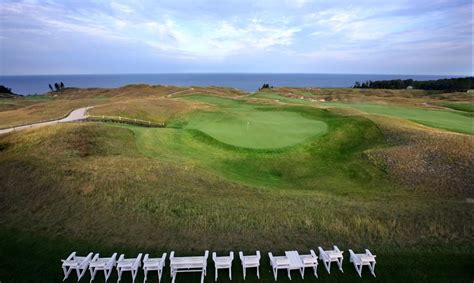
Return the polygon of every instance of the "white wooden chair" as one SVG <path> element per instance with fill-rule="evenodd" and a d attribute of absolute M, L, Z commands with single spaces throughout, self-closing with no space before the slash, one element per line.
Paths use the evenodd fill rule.
<path fill-rule="evenodd" d="M 331 265 L 332 262 L 336 262 L 338 265 L 340 271 L 343 272 L 342 264 L 343 260 L 343 251 L 340 251 L 338 247 L 334 245 L 332 250 L 324 250 L 320 247 L 318 247 L 318 248 L 320 255 L 320 259 L 322 260 L 327 271 L 330 273 Z"/>
<path fill-rule="evenodd" d="M 352 262 L 353 263 L 356 270 L 360 277 L 362 276 L 362 268 L 365 264 L 366 265 L 368 266 L 373 276 L 376 277 L 375 272 L 375 267 L 376 261 L 375 259 L 376 255 L 374 255 L 367 249 L 366 248 L 365 253 L 358 254 L 354 253 L 350 248 L 349 250 L 350 258 L 350 262 Z"/>
<path fill-rule="evenodd" d="M 270 263 L 273 273 L 275 281 L 277 281 L 278 270 L 283 269 L 287 270 L 288 274 L 288 278 L 291 279 L 290 270 L 290 262 L 287 256 L 275 256 L 270 252 L 267 254 L 269 255 Z"/>
<path fill-rule="evenodd" d="M 117 282 L 120 282 L 123 271 L 124 272 L 130 271 L 132 276 L 132 282 L 136 282 L 135 281 L 138 271 L 138 269 L 141 265 L 142 252 L 141 254 L 140 252 L 136 258 L 125 258 L 125 254 L 121 254 L 117 263 L 117 266 L 118 278 Z"/>
<path fill-rule="evenodd" d="M 241 251 L 240 250 L 239 255 L 243 270 L 243 276 L 245 281 L 246 275 L 246 269 L 249 268 L 256 268 L 257 270 L 257 277 L 260 278 L 259 274 L 260 258 L 261 258 L 260 253 L 259 251 L 256 251 L 256 255 L 252 255 L 244 256 L 243 252 Z"/>
<path fill-rule="evenodd" d="M 173 283 L 175 282 L 177 273 L 180 272 L 201 272 L 201 283 L 203 283 L 207 272 L 207 260 L 210 251 L 206 250 L 204 256 L 179 257 L 174 256 L 175 252 L 173 250 L 170 255 L 170 271 Z"/>
<path fill-rule="evenodd" d="M 109 278 L 113 269 L 116 265 L 116 263 L 117 253 L 115 253 L 110 257 L 102 257 L 97 253 L 92 259 L 89 265 L 89 269 L 91 277 L 90 282 L 92 282 L 95 278 L 96 273 L 101 270 L 104 272 L 105 280 L 106 283 L 108 279 Z"/>
<path fill-rule="evenodd" d="M 229 269 L 229 279 L 232 280 L 232 264 L 234 257 L 234 253 L 232 250 L 229 255 L 230 256 L 217 256 L 216 252 L 213 252 L 212 257 L 214 262 L 215 270 L 215 281 L 217 281 L 218 275 L 218 269 Z"/>
<path fill-rule="evenodd" d="M 318 262 L 318 258 L 314 250 L 310 250 L 310 254 L 304 254 L 300 255 L 301 260 L 303 264 L 302 272 L 302 276 L 304 280 L 304 271 L 306 267 L 312 267 L 314 271 L 314 275 L 318 278 L 317 272 Z"/>
<path fill-rule="evenodd" d="M 75 270 L 77 275 L 78 281 L 83 277 L 89 266 L 90 262 L 92 259 L 93 253 L 89 253 L 86 257 L 76 255 L 76 252 L 72 252 L 65 260 L 61 260 L 62 262 L 62 267 L 64 274 L 63 282 L 65 280 L 66 280 L 72 271 L 73 270 Z"/>
<path fill-rule="evenodd" d="M 149 254 L 145 254 L 143 261 L 144 279 L 145 283 L 147 279 L 147 275 L 148 271 L 157 271 L 158 275 L 159 282 L 161 282 L 162 272 L 163 274 L 163 269 L 165 265 L 165 261 L 166 259 L 167 253 L 163 253 L 162 257 L 160 258 L 151 258 L 150 259 Z"/>

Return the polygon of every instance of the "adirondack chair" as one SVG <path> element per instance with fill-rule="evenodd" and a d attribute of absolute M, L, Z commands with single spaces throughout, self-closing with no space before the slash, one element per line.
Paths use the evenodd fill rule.
<path fill-rule="evenodd" d="M 62 262 L 62 270 L 63 268 L 64 276 L 63 281 L 65 281 L 73 270 L 75 270 L 77 275 L 78 281 L 83 277 L 88 268 L 93 255 L 93 253 L 89 253 L 86 257 L 76 255 L 76 252 L 72 252 L 65 260 L 61 260 Z"/>
<path fill-rule="evenodd" d="M 218 269 L 229 269 L 229 279 L 232 280 L 232 264 L 234 257 L 234 253 L 232 250 L 229 255 L 230 256 L 217 256 L 216 252 L 213 252 L 212 257 L 214 262 L 215 270 L 215 281 L 217 281 L 218 275 Z"/>
<path fill-rule="evenodd" d="M 362 268 L 365 264 L 366 265 L 368 266 L 373 276 L 376 277 L 375 272 L 375 267 L 376 261 L 375 259 L 376 255 L 374 255 L 367 249 L 366 248 L 365 253 L 358 254 L 354 253 L 350 248 L 349 250 L 350 258 L 350 262 L 352 262 L 353 263 L 356 270 L 360 277 L 362 276 Z"/>
<path fill-rule="evenodd" d="M 118 261 L 117 262 L 117 266 L 118 278 L 117 282 L 120 282 L 121 278 L 123 272 L 130 271 L 132 276 L 132 282 L 136 282 L 135 281 L 138 271 L 138 269 L 141 265 L 142 252 L 141 254 L 140 252 L 136 258 L 125 258 L 125 254 L 121 254 Z"/>
<path fill-rule="evenodd" d="M 342 266 L 343 258 L 343 252 L 339 250 L 338 246 L 333 245 L 333 250 L 324 250 L 320 247 L 318 247 L 318 249 L 320 253 L 320 259 L 322 260 L 327 271 L 330 273 L 331 263 L 335 261 L 338 265 L 340 271 L 343 272 Z"/>
<path fill-rule="evenodd" d="M 163 274 L 163 268 L 165 265 L 165 261 L 167 254 L 168 253 L 163 253 L 162 257 L 160 258 L 151 258 L 150 259 L 149 254 L 145 254 L 143 261 L 144 279 L 145 283 L 147 279 L 147 275 L 148 271 L 157 271 L 158 275 L 159 282 L 161 282 L 162 272 Z"/>
<path fill-rule="evenodd" d="M 172 278 L 172 283 L 175 283 L 177 273 L 182 272 L 201 272 L 201 283 L 203 283 L 207 272 L 207 263 L 209 252 L 210 251 L 206 250 L 203 256 L 179 257 L 174 257 L 175 253 L 173 250 L 170 255 L 170 274 Z"/>
<path fill-rule="evenodd" d="M 256 255 L 252 255 L 244 256 L 243 252 L 241 251 L 240 250 L 239 255 L 243 270 L 243 276 L 245 281 L 246 275 L 246 269 L 249 268 L 256 268 L 257 270 L 257 277 L 260 278 L 259 273 L 260 257 L 261 259 L 260 252 L 258 251 L 256 251 Z"/>
<path fill-rule="evenodd" d="M 288 278 L 292 279 L 291 278 L 290 271 L 289 266 L 290 268 L 290 262 L 287 256 L 275 256 L 270 252 L 267 254 L 269 255 L 270 263 L 271 267 L 273 271 L 275 281 L 277 281 L 278 270 L 283 269 L 287 270 L 288 274 Z"/>
<path fill-rule="evenodd" d="M 314 275 L 318 278 L 317 272 L 318 262 L 318 258 L 314 250 L 310 250 L 310 254 L 304 254 L 300 255 L 301 260 L 303 264 L 302 272 L 302 276 L 304 279 L 304 271 L 306 267 L 312 267 L 314 271 Z"/>
<path fill-rule="evenodd" d="M 113 269 L 116 265 L 116 263 L 117 253 L 115 253 L 110 257 L 102 257 L 97 253 L 92 259 L 89 265 L 89 269 L 91 277 L 90 282 L 92 282 L 95 278 L 96 273 L 101 270 L 104 272 L 105 280 L 106 283 L 111 274 Z"/>

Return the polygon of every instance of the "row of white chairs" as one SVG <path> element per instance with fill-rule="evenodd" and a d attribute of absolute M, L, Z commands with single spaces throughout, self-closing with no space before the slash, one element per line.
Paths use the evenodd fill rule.
<path fill-rule="evenodd" d="M 147 253 L 142 261 L 142 252 L 136 258 L 125 258 L 125 254 L 121 254 L 117 261 L 117 252 L 109 257 L 102 257 L 98 254 L 89 253 L 87 256 L 77 256 L 76 252 L 72 252 L 65 260 L 62 260 L 62 268 L 64 273 L 64 277 L 63 281 L 67 279 L 73 270 L 76 272 L 78 281 L 84 276 L 87 270 L 90 270 L 91 283 L 94 279 L 98 272 L 102 271 L 107 282 L 114 268 L 116 268 L 118 274 L 118 278 L 117 282 L 120 282 L 123 272 L 131 272 L 132 279 L 134 283 L 139 269 L 143 264 L 144 278 L 144 282 L 146 282 L 150 271 L 156 271 L 160 283 L 166 261 L 167 253 L 165 253 L 159 258 L 151 258 Z M 312 268 L 315 276 L 318 277 L 317 271 L 318 263 L 318 259 L 322 261 L 328 273 L 330 274 L 331 268 L 331 263 L 335 262 L 342 273 L 343 271 L 342 265 L 343 259 L 343 252 L 337 246 L 333 246 L 333 249 L 327 250 L 319 247 L 319 259 L 314 250 L 310 250 L 310 254 L 300 254 L 296 251 L 286 251 L 284 256 L 274 256 L 270 251 L 268 254 L 275 281 L 277 280 L 278 270 L 287 270 L 288 278 L 291 279 L 291 270 L 299 270 L 303 279 L 304 277 L 305 268 Z M 176 257 L 174 250 L 170 255 L 170 274 L 174 283 L 178 272 L 201 272 L 201 283 L 203 282 L 207 271 L 207 263 L 209 251 L 205 251 L 204 256 L 194 256 Z M 362 276 L 362 266 L 368 266 L 373 276 L 375 276 L 375 256 L 367 248 L 364 253 L 355 253 L 349 248 L 350 259 L 360 277 Z M 229 273 L 229 279 L 232 280 L 232 263 L 234 259 L 234 252 L 230 252 L 227 256 L 218 256 L 215 252 L 212 254 L 215 270 L 215 281 L 218 281 L 218 269 L 228 269 Z M 243 252 L 239 252 L 239 256 L 243 271 L 243 278 L 246 279 L 246 268 L 256 268 L 258 278 L 260 278 L 260 271 L 259 273 L 261 255 L 258 250 L 255 255 L 244 255 Z"/>

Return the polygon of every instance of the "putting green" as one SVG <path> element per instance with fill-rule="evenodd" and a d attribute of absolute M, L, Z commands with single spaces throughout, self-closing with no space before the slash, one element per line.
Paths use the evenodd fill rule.
<path fill-rule="evenodd" d="M 325 122 L 306 118 L 299 113 L 282 111 L 261 111 L 254 109 L 241 109 L 241 111 L 211 112 L 205 112 L 195 113 L 186 126 L 187 129 L 196 129 L 201 131 L 221 142 L 239 147 L 257 149 L 274 149 L 291 146 L 299 143 L 308 138 L 326 133 L 328 127 Z"/>

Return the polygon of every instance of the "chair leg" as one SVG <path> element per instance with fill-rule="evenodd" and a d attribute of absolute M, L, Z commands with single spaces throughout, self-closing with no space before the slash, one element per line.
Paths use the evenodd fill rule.
<path fill-rule="evenodd" d="M 204 283 L 205 271 L 205 269 L 202 273 L 201 277 L 201 281 L 199 282 Z"/>
<path fill-rule="evenodd" d="M 329 274 L 330 274 L 331 264 L 331 262 L 329 261 L 324 261 L 324 264 L 328 273 Z"/>
<path fill-rule="evenodd" d="M 246 269 L 247 268 L 243 267 L 243 275 L 245 281 L 246 275 Z"/>
<path fill-rule="evenodd" d="M 91 278 L 90 281 L 92 283 L 93 279 L 94 280 L 97 270 L 96 268 L 89 268 Z"/>
<path fill-rule="evenodd" d="M 147 275 L 148 271 L 145 267 L 143 270 L 144 270 L 144 281 L 143 282 L 145 283 L 147 280 Z"/>
<path fill-rule="evenodd" d="M 215 281 L 217 281 L 218 275 L 218 270 L 219 269 L 215 268 Z"/>
<path fill-rule="evenodd" d="M 340 260 L 339 258 L 337 262 L 340 270 L 342 272 L 343 272 L 342 263 L 343 263 L 343 259 L 341 257 Z"/>
<path fill-rule="evenodd" d="M 104 269 L 104 270 L 105 281 L 106 283 L 109 278 L 111 274 L 112 270 L 112 268 L 108 268 L 110 269 Z"/>
<path fill-rule="evenodd" d="M 375 264 L 377 263 L 374 262 L 369 265 L 371 272 L 374 277 L 376 277 L 375 272 Z"/>
<path fill-rule="evenodd" d="M 69 268 L 63 267 L 63 271 L 65 276 L 63 279 L 64 282 L 69 276 L 72 270 L 72 268 Z"/>
<path fill-rule="evenodd" d="M 259 266 L 257 266 L 257 275 L 258 279 L 260 279 L 259 270 Z"/>
<path fill-rule="evenodd" d="M 303 280 L 304 278 L 305 267 L 303 266 L 304 267 L 300 268 L 300 273 L 302 277 Z"/>
<path fill-rule="evenodd" d="M 291 273 L 290 269 L 287 269 L 288 278 L 291 280 Z"/>
<path fill-rule="evenodd" d="M 119 283 L 121 279 L 122 271 L 120 268 L 118 271 L 118 278 L 117 283 Z"/>
<path fill-rule="evenodd" d="M 229 279 L 232 280 L 232 270 L 230 266 L 229 269 Z"/>
<path fill-rule="evenodd" d="M 315 277 L 318 278 L 317 270 L 317 266 L 314 266 L 313 268 Z"/>
<path fill-rule="evenodd" d="M 135 281 L 138 270 L 133 270 L 131 271 L 132 275 L 132 282 L 134 283 Z"/>
<path fill-rule="evenodd" d="M 275 281 L 277 281 L 277 269 L 275 268 L 271 268 L 273 269 L 274 277 Z"/>

